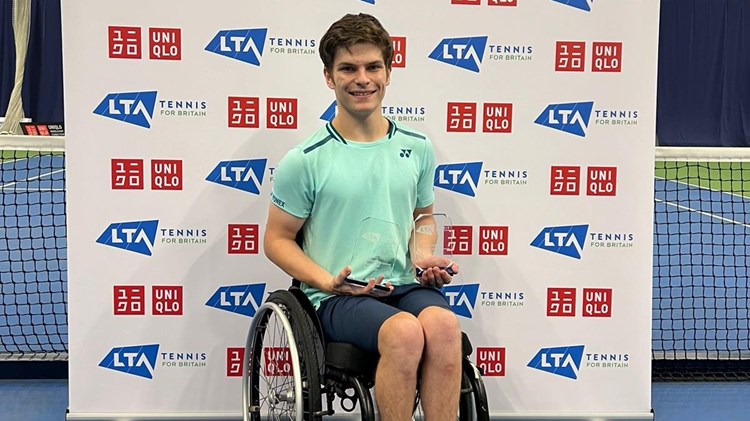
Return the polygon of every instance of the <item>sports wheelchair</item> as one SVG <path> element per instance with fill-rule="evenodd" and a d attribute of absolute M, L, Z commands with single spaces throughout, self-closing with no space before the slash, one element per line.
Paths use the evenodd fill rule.
<path fill-rule="evenodd" d="M 278 290 L 270 294 L 254 316 L 248 334 L 244 353 L 242 386 L 243 390 L 243 421 L 278 420 L 320 420 L 335 413 L 335 398 L 343 412 L 353 412 L 358 403 L 362 421 L 376 421 L 375 406 L 369 389 L 374 385 L 374 374 L 378 357 L 347 343 L 326 342 L 315 310 L 295 280 L 289 290 Z M 473 347 L 464 333 L 462 343 L 463 353 L 461 391 L 457 420 L 489 421 L 489 414 L 486 394 L 481 371 L 468 359 Z M 413 420 L 424 420 L 417 392 Z M 326 400 L 325 409 L 322 404 L 323 394 Z"/>

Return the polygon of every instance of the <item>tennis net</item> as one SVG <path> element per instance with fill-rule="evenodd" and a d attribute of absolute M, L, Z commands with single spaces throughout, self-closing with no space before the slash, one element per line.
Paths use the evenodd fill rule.
<path fill-rule="evenodd" d="M 0 278 L 0 360 L 50 360 L 67 359 L 67 266 L 65 201 L 64 142 L 61 137 L 1 136 L 0 141 Z"/>
<path fill-rule="evenodd" d="M 655 174 L 655 216 L 653 280 L 654 284 L 653 319 L 653 354 L 655 373 L 661 367 L 701 376 L 725 375 L 748 377 L 750 358 L 749 318 L 750 266 L 750 150 L 737 148 L 657 148 Z"/>

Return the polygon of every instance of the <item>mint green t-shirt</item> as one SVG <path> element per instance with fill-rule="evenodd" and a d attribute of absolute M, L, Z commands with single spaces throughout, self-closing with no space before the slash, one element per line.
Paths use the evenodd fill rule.
<path fill-rule="evenodd" d="M 434 200 L 433 180 L 435 168 L 434 153 L 429 139 L 422 134 L 389 121 L 389 132 L 384 138 L 371 142 L 357 142 L 346 140 L 328 123 L 303 142 L 292 148 L 284 157 L 275 169 L 271 203 L 292 215 L 306 219 L 302 229 L 304 234 L 303 251 L 315 262 L 334 276 L 347 266 L 352 266 L 352 278 L 364 280 L 382 275 L 394 285 L 415 283 L 413 269 L 408 257 L 408 244 L 413 222 L 413 210 L 433 204 Z M 316 308 L 329 294 L 303 284 L 303 290 Z"/>

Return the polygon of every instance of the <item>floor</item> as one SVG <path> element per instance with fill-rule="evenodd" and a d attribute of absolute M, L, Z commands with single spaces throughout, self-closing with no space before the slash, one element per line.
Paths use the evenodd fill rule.
<path fill-rule="evenodd" d="M 750 382 L 718 382 L 716 383 L 654 383 L 652 391 L 652 402 L 656 421 L 750 421 Z M 0 421 L 64 421 L 68 398 L 68 386 L 66 380 L 0 380 Z"/>

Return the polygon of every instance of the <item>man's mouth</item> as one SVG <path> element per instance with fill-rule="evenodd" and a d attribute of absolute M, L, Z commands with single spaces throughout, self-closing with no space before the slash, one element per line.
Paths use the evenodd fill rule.
<path fill-rule="evenodd" d="M 367 96 L 375 93 L 375 91 L 357 91 L 355 92 L 350 92 L 351 95 L 356 96 Z"/>

